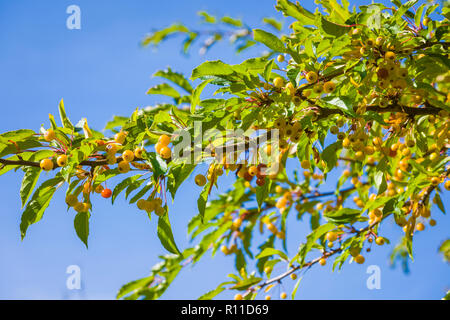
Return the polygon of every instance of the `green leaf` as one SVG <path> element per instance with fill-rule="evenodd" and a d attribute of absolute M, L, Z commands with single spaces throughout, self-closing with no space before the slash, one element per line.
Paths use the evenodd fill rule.
<path fill-rule="evenodd" d="M 192 71 L 191 79 L 196 79 L 201 77 L 210 76 L 218 76 L 216 77 L 227 76 L 232 75 L 234 72 L 233 68 L 230 65 L 226 64 L 219 60 L 215 61 L 207 61 L 203 63 L 197 67 Z"/>
<path fill-rule="evenodd" d="M 216 18 L 213 16 L 208 14 L 208 13 L 204 11 L 199 11 L 201 12 L 197 12 L 199 13 L 197 14 L 203 18 L 203 22 L 208 23 L 214 24 L 216 22 Z"/>
<path fill-rule="evenodd" d="M 74 219 L 74 224 L 75 230 L 77 235 L 80 239 L 86 246 L 87 249 L 88 247 L 89 226 L 89 222 L 90 214 L 89 212 L 78 212 Z"/>
<path fill-rule="evenodd" d="M 181 253 L 177 247 L 174 238 L 171 227 L 167 210 L 167 205 L 165 208 L 166 211 L 165 214 L 159 217 L 158 221 L 157 234 L 164 248 L 170 252 L 176 254 L 181 255 Z"/>
<path fill-rule="evenodd" d="M 22 203 L 22 208 L 24 207 L 28 200 L 39 178 L 41 171 L 41 169 L 36 167 L 29 167 L 25 169 L 25 173 L 22 182 L 20 191 L 20 195 Z"/>
<path fill-rule="evenodd" d="M 202 223 L 204 218 L 207 201 L 210 187 L 210 183 L 207 183 L 204 187 L 197 201 L 198 208 L 199 212 L 199 214 L 201 217 Z"/>
<path fill-rule="evenodd" d="M 190 164 L 181 164 L 176 166 L 175 166 L 170 169 L 168 175 L 167 188 L 171 194 L 172 195 L 172 199 L 176 198 L 175 197 L 176 192 L 182 183 L 183 182 L 187 179 L 194 169 L 196 165 Z"/>
<path fill-rule="evenodd" d="M 320 21 L 321 21 L 320 25 L 321 31 L 327 35 L 334 37 L 339 37 L 347 33 L 350 29 L 350 28 L 334 23 L 330 21 L 329 21 L 322 16 Z"/>
<path fill-rule="evenodd" d="M 154 276 L 151 276 L 147 277 L 132 281 L 122 286 L 116 296 L 116 299 L 119 299 L 130 293 L 137 291 L 140 289 L 147 287 L 153 282 L 154 278 Z"/>
<path fill-rule="evenodd" d="M 73 124 L 71 122 L 67 117 L 64 105 L 63 99 L 61 99 L 61 100 L 58 107 L 60 116 L 61 122 L 64 128 L 68 128 L 73 130 L 74 128 Z"/>
<path fill-rule="evenodd" d="M 277 30 L 280 31 L 282 30 L 283 24 L 275 19 L 274 18 L 270 18 L 266 17 L 264 19 L 263 17 L 263 22 L 271 26 Z"/>
<path fill-rule="evenodd" d="M 111 200 L 114 205 L 114 202 L 118 195 L 130 185 L 143 175 L 134 175 L 136 176 L 132 176 L 125 179 L 115 186 L 111 199 Z"/>
<path fill-rule="evenodd" d="M 277 52 L 286 53 L 287 51 L 285 46 L 283 42 L 276 36 L 268 32 L 258 29 L 254 29 L 253 32 L 254 36 L 254 40 L 262 43 L 271 49 Z"/>
<path fill-rule="evenodd" d="M 205 81 L 204 81 L 198 86 L 195 89 L 192 93 L 191 106 L 191 110 L 190 108 L 191 113 L 194 113 L 196 108 L 200 101 L 200 96 L 203 90 L 206 86 L 208 84 L 213 81 L 213 79 L 209 79 Z"/>
<path fill-rule="evenodd" d="M 153 170 L 153 178 L 156 179 L 160 177 L 162 175 L 166 173 L 167 169 L 167 164 L 160 156 L 153 152 L 147 152 L 143 154 L 144 159 L 149 160 Z"/>
<path fill-rule="evenodd" d="M 337 211 L 328 212 L 324 214 L 325 219 L 328 221 L 333 223 L 337 225 L 342 224 L 355 222 L 360 216 L 362 211 L 355 209 L 348 208 L 344 208 Z"/>
<path fill-rule="evenodd" d="M 192 93 L 193 89 L 191 85 L 187 79 L 180 73 L 172 71 L 171 68 L 169 68 L 165 70 L 160 70 L 153 74 L 153 77 L 161 77 L 166 79 L 172 82 L 180 87 L 189 93 Z"/>
<path fill-rule="evenodd" d="M 239 19 L 235 19 L 228 16 L 225 16 L 221 18 L 221 21 L 227 24 L 238 27 L 242 27 L 242 21 Z"/>
<path fill-rule="evenodd" d="M 321 158 L 326 162 L 327 166 L 327 170 L 330 171 L 336 166 L 337 161 L 339 152 L 342 147 L 342 142 L 338 141 L 326 147 L 322 153 Z"/>
<path fill-rule="evenodd" d="M 266 248 L 254 258 L 259 259 L 271 256 L 276 255 L 280 256 L 282 259 L 287 261 L 289 260 L 286 254 L 283 252 L 279 250 L 272 248 Z"/>
<path fill-rule="evenodd" d="M 41 220 L 43 216 L 44 212 L 48 206 L 56 190 L 56 185 L 63 181 L 63 177 L 55 177 L 44 182 L 40 186 L 34 193 L 31 199 L 27 205 L 22 215 L 20 224 L 21 238 L 23 239 L 29 226 Z"/>
<path fill-rule="evenodd" d="M 180 97 L 180 93 L 175 89 L 173 87 L 166 83 L 162 83 L 164 84 L 159 84 L 151 88 L 147 91 L 147 94 L 156 94 L 163 95 L 175 98 L 179 98 Z"/>
<path fill-rule="evenodd" d="M 268 196 L 270 191 L 272 179 L 266 179 L 265 177 L 266 182 L 261 186 L 257 186 L 256 189 L 256 197 L 259 211 L 260 209 L 261 211 L 261 207 L 265 200 Z"/>
<path fill-rule="evenodd" d="M 304 25 L 314 25 L 315 23 L 315 18 L 314 14 L 300 6 L 299 4 L 295 4 L 287 0 L 277 0 L 277 2 L 276 9 L 282 11 L 284 15 L 289 16 L 290 16 L 296 19 Z"/>
<path fill-rule="evenodd" d="M 298 289 L 300 283 L 303 277 L 300 277 L 297 281 L 292 292 L 291 298 L 293 299 L 291 300 L 294 300 Z"/>

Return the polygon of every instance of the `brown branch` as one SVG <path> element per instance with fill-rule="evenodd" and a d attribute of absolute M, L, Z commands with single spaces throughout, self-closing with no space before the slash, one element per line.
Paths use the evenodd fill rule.
<path fill-rule="evenodd" d="M 40 167 L 40 162 L 36 162 L 23 160 L 16 160 L 0 159 L 0 164 L 2 164 L 5 166 L 9 165 L 22 166 L 36 167 Z M 108 160 L 106 159 L 103 159 L 99 160 L 89 160 L 81 161 L 78 165 L 85 166 L 89 166 L 94 167 L 108 165 Z M 122 161 L 122 157 L 120 157 L 116 158 L 117 163 L 118 162 Z M 56 169 L 57 167 L 53 168 Z"/>

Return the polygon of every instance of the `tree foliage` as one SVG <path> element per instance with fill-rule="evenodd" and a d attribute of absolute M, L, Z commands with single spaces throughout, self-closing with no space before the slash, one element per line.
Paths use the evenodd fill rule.
<path fill-rule="evenodd" d="M 90 216 L 96 212 L 91 201 L 96 192 L 113 202 L 123 193 L 128 202 L 158 219 L 157 235 L 167 252 L 147 277 L 125 284 L 116 298 L 137 299 L 155 299 L 161 296 L 182 269 L 197 262 L 207 253 L 234 256 L 236 272 L 200 299 L 211 299 L 225 290 L 237 290 L 236 298 L 254 299 L 260 292 L 271 288 L 287 277 L 296 278 L 313 265 L 329 263 L 339 270 L 347 260 L 362 263 L 373 244 L 382 245 L 390 241 L 381 233 L 385 221 L 394 221 L 404 232 L 404 238 L 392 250 L 392 261 L 412 259 L 414 234 L 436 224 L 430 213 L 433 205 L 445 213 L 441 197 L 450 188 L 448 147 L 450 135 L 449 106 L 449 7 L 394 0 L 392 9 L 376 3 L 350 9 L 348 1 L 319 0 L 322 10 L 311 11 L 287 0 L 278 0 L 275 8 L 291 20 L 288 35 L 280 35 L 282 24 L 273 18 L 264 18 L 271 30 L 251 29 L 240 20 L 229 17 L 218 18 L 201 11 L 203 22 L 212 26 L 227 26 L 226 31 L 194 31 L 181 24 L 175 24 L 146 36 L 142 45 L 155 45 L 175 34 L 185 34 L 184 52 L 202 36 L 207 35 L 202 52 L 229 35 L 239 51 L 258 44 L 269 51 L 234 66 L 219 60 L 205 62 L 193 69 L 189 79 L 169 68 L 154 73 L 165 81 L 149 89 L 147 93 L 168 96 L 172 102 L 134 111 L 130 117 L 117 116 L 106 125 L 107 134 L 91 129 L 84 118 L 74 126 L 67 116 L 63 101 L 59 105 L 60 124 L 50 114 L 49 127 L 37 131 L 22 129 L 0 134 L 0 175 L 12 170 L 24 172 L 20 195 L 24 209 L 20 227 L 22 239 L 31 225 L 41 220 L 57 189 L 66 186 L 66 203 L 75 211 L 74 228 L 79 238 L 88 246 Z M 201 162 L 209 163 L 209 171 L 195 177 L 198 211 L 186 226 L 193 246 L 179 249 L 172 232 L 167 203 L 176 199 L 177 190 Z M 286 239 L 290 232 L 287 220 L 289 215 L 310 220 L 311 231 L 292 257 L 287 254 Z M 198 149 L 200 157 L 190 154 L 189 161 L 176 161 L 183 141 L 180 130 L 194 141 L 198 134 L 208 137 L 197 145 L 189 143 L 182 150 Z M 209 197 L 224 173 L 236 177 L 233 187 L 216 198 Z M 209 129 L 251 132 L 234 139 L 214 139 L 207 134 Z M 270 131 L 277 128 L 279 140 L 270 135 L 267 141 L 255 138 L 254 133 Z M 205 87 L 214 88 L 220 98 L 200 98 Z M 287 265 L 286 273 L 276 275 L 271 272 L 276 265 Z M 448 261 L 448 239 L 439 249 Z M 104 186 L 109 180 L 118 181 L 112 191 Z M 264 234 L 265 242 L 255 243 L 256 233 Z M 234 149 L 224 155 L 222 150 L 231 144 Z M 195 122 L 201 122 L 200 132 L 196 132 Z M 264 173 L 276 163 L 277 170 Z M 300 277 L 292 294 L 293 298 L 300 282 Z M 337 185 L 329 184 L 338 176 Z M 42 169 L 53 173 L 43 175 Z"/>

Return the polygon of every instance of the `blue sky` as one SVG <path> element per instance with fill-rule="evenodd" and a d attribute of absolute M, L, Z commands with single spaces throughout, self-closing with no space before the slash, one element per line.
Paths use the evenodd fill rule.
<path fill-rule="evenodd" d="M 34 1 L 28 0 L 12 1 L 0 0 L 0 78 L 1 132 L 22 128 L 38 130 L 41 124 L 48 126 L 48 113 L 56 114 L 59 100 L 64 98 L 68 115 L 74 122 L 86 116 L 91 127 L 101 129 L 113 115 L 128 115 L 137 107 L 143 107 L 161 101 L 160 97 L 144 95 L 147 89 L 159 81 L 150 77 L 155 71 L 171 66 L 174 70 L 189 74 L 191 69 L 206 60 L 221 59 L 228 63 L 238 63 L 263 49 L 237 55 L 225 44 L 219 45 L 203 56 L 196 55 L 197 47 L 188 58 L 180 54 L 180 39 L 166 42 L 157 50 L 139 47 L 139 42 L 148 31 L 179 21 L 200 29 L 197 11 L 206 10 L 213 14 L 244 18 L 250 26 L 261 27 L 261 19 L 266 16 L 282 17 L 274 9 L 274 2 L 269 0 L 227 1 L 123 1 Z M 30 228 L 24 241 L 20 240 L 19 226 L 21 213 L 19 195 L 21 173 L 12 172 L 0 177 L 0 199 L 2 206 L 0 217 L 0 299 L 112 299 L 122 284 L 147 275 L 151 267 L 158 261 L 157 256 L 165 253 L 156 236 L 156 218 L 151 221 L 134 207 L 119 200 L 113 207 L 108 201 L 96 200 L 90 226 L 89 251 L 76 237 L 73 227 L 73 211 L 66 212 L 63 191 L 57 194 L 42 220 Z M 301 299 L 439 299 L 450 286 L 449 267 L 436 252 L 440 242 L 448 236 L 450 218 L 433 209 L 438 225 L 417 235 L 414 245 L 416 255 L 415 262 L 410 264 L 410 275 L 403 274 L 400 268 L 390 269 L 388 258 L 393 245 L 380 247 L 367 256 L 364 266 L 346 263 L 342 272 L 332 274 L 330 266 L 312 268 L 301 283 L 296 297 Z M 234 261 L 219 254 L 212 259 L 208 257 L 192 268 L 185 269 L 162 298 L 167 299 L 196 298 L 225 280 L 226 275 L 233 270 Z M 189 178 L 181 188 L 171 211 L 171 219 L 178 246 L 184 249 L 188 244 L 186 224 L 196 212 L 196 198 L 200 190 L 192 188 L 194 178 Z M 291 256 L 309 232 L 309 221 L 299 223 L 291 220 L 294 231 L 289 236 L 289 248 Z M 369 290 L 366 286 L 366 266 L 376 263 L 382 269 L 381 290 Z M 66 286 L 66 268 L 70 265 L 79 265 L 81 269 L 82 290 L 68 290 Z M 66 9 L 71 3 L 81 7 L 81 30 L 67 30 L 66 25 Z M 401 231 L 388 222 L 382 229 L 393 243 L 400 239 Z M 447 209 L 450 205 L 447 192 L 444 198 Z M 293 286 L 289 280 L 283 286 L 288 290 Z M 224 293 L 221 298 L 231 297 L 233 293 Z M 312 1 L 308 1 L 308 7 L 313 8 Z M 357 1 L 361 5 L 370 1 Z M 224 187 L 230 184 L 225 180 Z M 274 270 L 281 272 L 281 267 Z"/>

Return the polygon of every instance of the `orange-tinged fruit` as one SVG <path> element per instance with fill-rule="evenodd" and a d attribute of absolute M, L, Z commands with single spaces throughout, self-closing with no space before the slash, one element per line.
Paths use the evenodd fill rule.
<path fill-rule="evenodd" d="M 110 198 L 112 196 L 112 192 L 111 189 L 106 188 L 102 190 L 101 195 L 104 198 Z"/>
<path fill-rule="evenodd" d="M 234 300 L 243 300 L 243 296 L 241 294 L 237 294 L 234 296 Z"/>
<path fill-rule="evenodd" d="M 416 229 L 419 231 L 423 231 L 425 229 L 425 225 L 423 223 L 419 222 L 418 224 L 417 222 Z"/>
<path fill-rule="evenodd" d="M 365 258 L 360 254 L 355 257 L 354 258 L 355 262 L 359 264 L 363 264 L 365 262 Z"/>
<path fill-rule="evenodd" d="M 44 140 L 48 142 L 49 142 L 55 139 L 56 137 L 56 135 L 54 131 L 55 130 L 49 129 L 44 132 Z"/>
<path fill-rule="evenodd" d="M 319 264 L 322 266 L 326 265 L 326 259 L 325 258 L 321 258 L 319 261 Z"/>
<path fill-rule="evenodd" d="M 326 236 L 327 240 L 332 242 L 333 241 L 337 240 L 337 233 L 335 232 L 328 232 Z"/>
<path fill-rule="evenodd" d="M 250 166 L 248 170 L 248 172 L 251 176 L 255 176 L 258 172 L 258 170 L 256 166 Z"/>
<path fill-rule="evenodd" d="M 159 137 L 158 141 L 162 146 L 166 146 L 169 145 L 171 138 L 167 135 L 164 134 Z"/>
<path fill-rule="evenodd" d="M 165 159 L 169 159 L 171 156 L 171 149 L 169 147 L 165 146 L 163 147 L 162 147 L 159 153 L 162 158 Z"/>

